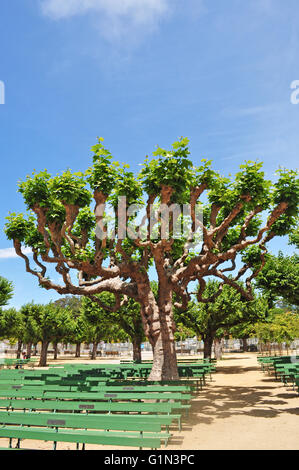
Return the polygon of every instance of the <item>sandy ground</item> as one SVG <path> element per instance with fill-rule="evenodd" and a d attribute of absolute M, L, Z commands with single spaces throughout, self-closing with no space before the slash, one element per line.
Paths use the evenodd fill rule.
<path fill-rule="evenodd" d="M 175 428 L 170 430 L 174 434 L 166 450 L 299 450 L 299 396 L 290 386 L 285 387 L 279 382 L 261 372 L 257 362 L 255 353 L 244 354 L 227 354 L 223 360 L 218 362 L 217 371 L 210 383 L 209 379 L 204 389 L 193 398 L 192 405 L 188 418 L 183 418 L 183 429 L 179 433 Z M 51 449 L 53 444 L 34 441 L 24 441 L 21 447 L 41 449 Z M 75 449 L 75 444 L 59 444 L 58 449 Z M 0 446 L 7 447 L 8 439 L 0 439 Z M 100 446 L 87 446 L 85 450 L 99 449 Z M 104 450 L 113 450 L 113 447 L 105 447 Z"/>

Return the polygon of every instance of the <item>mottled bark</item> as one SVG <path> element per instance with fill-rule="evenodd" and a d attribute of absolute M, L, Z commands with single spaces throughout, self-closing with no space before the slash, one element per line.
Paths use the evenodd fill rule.
<path fill-rule="evenodd" d="M 173 380 L 179 380 L 174 335 L 175 329 L 175 325 L 173 317 L 172 302 L 172 291 L 164 289 L 159 291 L 159 301 L 156 302 L 153 295 L 148 297 L 148 310 L 151 312 L 147 319 L 147 335 L 152 346 L 153 350 L 153 366 L 150 374 L 148 380 L 152 381 Z"/>
<path fill-rule="evenodd" d="M 215 338 L 214 343 L 214 348 L 215 356 L 216 360 L 220 360 L 222 357 L 222 340 L 218 338 Z"/>

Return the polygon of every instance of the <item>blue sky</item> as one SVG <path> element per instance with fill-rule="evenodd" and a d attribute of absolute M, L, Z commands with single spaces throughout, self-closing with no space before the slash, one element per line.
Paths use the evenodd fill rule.
<path fill-rule="evenodd" d="M 1 183 L 0 214 L 0 273 L 15 283 L 15 295 L 10 305 L 18 307 L 33 299 L 42 303 L 58 297 L 54 292 L 46 292 L 38 287 L 34 278 L 24 272 L 23 260 L 11 257 L 10 245 L 2 231 L 8 211 L 22 212 L 24 208 L 21 196 L 17 192 L 17 182 L 33 171 L 46 168 L 55 174 L 69 167 L 74 170 L 85 170 L 90 164 L 90 148 L 96 141 L 97 136 L 103 136 L 106 144 L 118 160 L 130 163 L 133 169 L 158 145 L 167 147 L 180 136 L 189 136 L 193 162 L 198 163 L 203 157 L 212 159 L 214 168 L 224 174 L 235 172 L 244 160 L 263 160 L 267 177 L 272 178 L 278 166 L 297 168 L 299 141 L 299 105 L 291 104 L 291 83 L 299 78 L 299 43 L 298 2 L 294 0 L 208 0 L 25 0 L 2 0 L 0 8 L 0 42 L 1 46 L 0 79 L 5 85 L 5 104 L 0 106 Z M 271 249 L 292 252 L 286 241 L 282 239 L 271 243 Z"/>

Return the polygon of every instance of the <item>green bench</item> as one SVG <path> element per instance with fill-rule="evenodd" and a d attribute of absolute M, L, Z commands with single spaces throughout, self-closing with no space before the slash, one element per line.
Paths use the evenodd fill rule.
<path fill-rule="evenodd" d="M 6 400 L 0 400 L 0 409 L 6 409 L 6 411 L 22 410 L 24 411 L 39 411 L 43 410 L 57 412 L 63 411 L 67 412 L 96 413 L 109 413 L 107 414 L 120 413 L 125 414 L 130 416 L 130 413 L 135 413 L 134 416 L 138 418 L 149 419 L 156 415 L 165 414 L 169 416 L 174 420 L 177 420 L 179 429 L 181 432 L 181 414 L 174 414 L 174 410 L 179 411 L 187 411 L 190 407 L 190 405 L 185 405 L 180 402 L 169 403 L 169 402 L 152 403 L 134 402 L 121 403 L 115 402 L 86 402 L 63 400 L 65 401 L 49 400 L 43 400 L 10 399 Z"/>

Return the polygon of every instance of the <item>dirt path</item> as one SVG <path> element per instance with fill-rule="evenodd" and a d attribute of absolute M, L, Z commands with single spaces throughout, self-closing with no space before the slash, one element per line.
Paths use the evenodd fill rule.
<path fill-rule="evenodd" d="M 299 401 L 298 394 L 292 391 L 291 387 L 285 387 L 279 382 L 274 381 L 272 377 L 263 374 L 257 364 L 256 355 L 251 353 L 231 355 L 218 363 L 217 372 L 213 377 L 213 382 L 208 382 L 205 388 L 193 401 L 189 419 L 184 421 L 183 431 L 181 435 L 176 434 L 169 447 L 171 449 L 213 449 L 236 450 L 249 449 L 254 450 L 299 449 Z"/>

